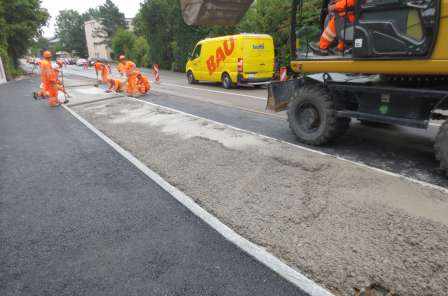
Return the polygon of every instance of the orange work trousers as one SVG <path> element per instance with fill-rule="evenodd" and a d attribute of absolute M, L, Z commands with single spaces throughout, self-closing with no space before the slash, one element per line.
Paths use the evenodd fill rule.
<path fill-rule="evenodd" d="M 57 84 L 53 83 L 45 83 L 44 86 L 44 90 L 48 96 L 48 102 L 49 106 L 54 107 L 59 105 L 58 96 L 58 88 Z"/>
<path fill-rule="evenodd" d="M 336 18 L 335 16 L 332 16 L 325 29 L 321 36 L 319 46 L 322 49 L 328 49 L 337 37 Z M 339 50 L 343 51 L 345 48 L 345 44 L 343 40 L 339 40 L 337 47 Z"/>

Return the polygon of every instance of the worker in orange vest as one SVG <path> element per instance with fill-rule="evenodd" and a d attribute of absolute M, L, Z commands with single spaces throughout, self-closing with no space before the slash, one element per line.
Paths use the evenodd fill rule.
<path fill-rule="evenodd" d="M 122 76 L 124 75 L 124 66 L 123 64 L 119 62 L 117 65 L 117 69 L 118 73 Z"/>
<path fill-rule="evenodd" d="M 138 74 L 136 66 L 132 61 L 126 59 L 124 55 L 120 55 L 119 57 L 119 61 L 122 66 L 122 70 L 125 75 L 126 75 L 127 79 L 127 95 L 132 96 L 136 94 L 138 90 L 137 87 L 137 74 Z"/>
<path fill-rule="evenodd" d="M 150 84 L 148 78 L 144 75 L 139 72 L 137 75 L 137 85 L 138 89 L 141 94 L 146 94 L 150 89 Z"/>
<path fill-rule="evenodd" d="M 343 53 L 345 49 L 345 41 L 341 38 L 338 40 L 338 30 L 342 30 L 344 25 L 348 26 L 353 24 L 355 20 L 355 15 L 354 8 L 356 4 L 356 0 L 337 0 L 329 4 L 328 10 L 329 14 L 328 21 L 319 41 L 318 45 L 311 45 L 311 47 L 315 53 L 322 55 L 328 55 L 330 46 L 336 39 L 338 42 L 336 49 L 336 53 Z"/>
<path fill-rule="evenodd" d="M 94 68 L 96 75 L 98 83 L 99 81 L 100 83 L 99 74 L 102 71 L 103 65 L 100 61 L 101 60 L 97 59 L 94 64 Z"/>
<path fill-rule="evenodd" d="M 53 107 L 59 105 L 58 98 L 57 99 L 58 93 L 58 87 L 57 83 L 58 77 L 59 72 L 52 67 L 51 61 L 52 55 L 50 51 L 44 51 L 43 55 L 44 59 L 40 61 L 41 82 L 42 90 L 38 95 L 44 97 L 48 97 L 48 104 Z M 37 99 L 36 95 L 33 96 Z"/>
<path fill-rule="evenodd" d="M 101 72 L 101 80 L 103 84 L 107 84 L 109 79 L 110 69 L 108 65 L 103 63 L 102 65 Z"/>

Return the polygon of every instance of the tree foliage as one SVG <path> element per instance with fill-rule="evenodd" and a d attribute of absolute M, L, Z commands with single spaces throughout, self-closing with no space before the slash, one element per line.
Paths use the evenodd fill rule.
<path fill-rule="evenodd" d="M 36 56 L 40 55 L 41 51 L 50 47 L 49 40 L 46 38 L 42 36 L 41 36 L 34 41 L 30 48 L 30 52 L 32 56 Z"/>
<path fill-rule="evenodd" d="M 113 53 L 116 57 L 121 54 L 123 54 L 129 57 L 130 57 L 133 49 L 136 38 L 135 34 L 122 28 L 120 28 L 112 39 L 111 46 Z"/>
<path fill-rule="evenodd" d="M 150 41 L 149 57 L 150 59 L 149 63 L 156 63 L 167 69 L 173 68 L 177 70 L 185 64 L 189 53 L 196 42 L 208 34 L 208 30 L 203 28 L 187 26 L 183 21 L 178 0 L 146 0 L 141 6 L 139 12 L 134 21 L 135 30 L 136 34 L 144 37 Z"/>
<path fill-rule="evenodd" d="M 138 36 L 140 37 L 137 37 L 134 43 L 132 51 L 132 57 L 134 60 L 138 67 L 144 66 L 148 66 L 149 54 L 150 49 L 147 40 L 142 36 Z"/>
<path fill-rule="evenodd" d="M 59 14 L 56 19 L 56 36 L 59 38 L 62 49 L 69 52 L 73 52 L 82 57 L 87 56 L 87 49 L 85 33 L 84 22 L 89 18 L 87 14 L 82 15 L 74 10 L 62 10 Z"/>
<path fill-rule="evenodd" d="M 113 2 L 112 0 L 106 0 L 104 4 L 98 7 L 96 18 L 101 22 L 102 28 L 96 31 L 95 34 L 100 38 L 107 44 L 111 47 L 111 41 L 114 36 L 119 29 L 124 29 L 128 27 L 125 20 L 125 16 Z"/>
<path fill-rule="evenodd" d="M 39 0 L 4 0 L 0 2 L 0 54 L 6 66 L 9 76 L 18 65 L 18 59 L 26 53 L 28 49 L 32 44 L 34 39 L 41 35 L 41 29 L 46 23 L 49 16 L 47 11 L 42 8 Z"/>
<path fill-rule="evenodd" d="M 203 38 L 238 33 L 263 33 L 271 35 L 274 39 L 277 58 L 280 64 L 288 64 L 290 59 L 291 19 L 291 7 L 296 6 L 289 0 L 256 0 L 239 25 L 232 27 L 214 27 L 210 28 L 187 26 L 183 21 L 179 4 L 179 0 L 145 0 L 142 4 L 138 14 L 134 21 L 135 32 L 137 36 L 142 36 L 150 41 L 149 62 L 159 64 L 164 68 L 170 68 L 176 70 L 183 70 L 189 54 L 197 42 Z M 318 26 L 321 1 L 315 0 L 304 1 L 303 11 L 298 14 L 297 21 L 298 28 L 304 25 Z"/>

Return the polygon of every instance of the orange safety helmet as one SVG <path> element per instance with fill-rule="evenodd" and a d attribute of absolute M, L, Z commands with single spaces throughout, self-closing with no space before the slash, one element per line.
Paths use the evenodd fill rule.
<path fill-rule="evenodd" d="M 44 51 L 43 53 L 43 57 L 46 58 L 51 58 L 52 56 L 51 52 L 47 50 L 48 51 Z"/>

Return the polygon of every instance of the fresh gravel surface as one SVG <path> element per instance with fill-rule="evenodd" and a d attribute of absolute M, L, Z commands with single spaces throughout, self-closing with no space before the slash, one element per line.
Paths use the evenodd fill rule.
<path fill-rule="evenodd" d="M 243 236 L 265 248 L 336 294 L 351 295 L 354 287 L 364 287 L 372 283 L 378 283 L 387 288 L 396 290 L 400 295 L 444 295 L 448 289 L 448 196 L 446 192 L 395 177 L 328 156 L 304 150 L 292 145 L 234 129 L 203 119 L 197 118 L 126 98 L 118 98 L 73 107 L 74 110 L 143 162 Z"/>

